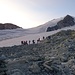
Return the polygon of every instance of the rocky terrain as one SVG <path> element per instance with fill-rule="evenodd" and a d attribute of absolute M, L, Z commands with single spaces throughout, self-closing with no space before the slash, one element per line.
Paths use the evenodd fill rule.
<path fill-rule="evenodd" d="M 69 15 L 65 16 L 63 20 L 61 20 L 58 22 L 57 23 L 55 26 L 49 27 L 48 26 L 47 31 L 51 31 L 59 29 L 66 27 L 72 26 L 75 25 L 75 22 L 73 17 Z"/>
<path fill-rule="evenodd" d="M 17 46 L 7 47 L 0 48 L 0 55 L 5 56 L 6 58 L 7 66 L 8 72 L 7 70 L 8 75 L 75 75 L 75 31 L 73 30 L 69 30 L 65 31 L 62 31 L 55 34 L 47 37 L 47 38 L 43 40 L 39 43 L 38 44 L 22 45 Z"/>
<path fill-rule="evenodd" d="M 4 24 L 0 23 L 0 30 L 7 29 L 15 29 L 20 28 L 20 27 L 11 23 L 6 23 Z"/>

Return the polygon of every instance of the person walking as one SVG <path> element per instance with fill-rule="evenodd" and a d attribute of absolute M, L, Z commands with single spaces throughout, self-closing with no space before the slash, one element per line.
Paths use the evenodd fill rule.
<path fill-rule="evenodd" d="M 35 44 L 35 40 L 32 40 L 32 43 Z"/>

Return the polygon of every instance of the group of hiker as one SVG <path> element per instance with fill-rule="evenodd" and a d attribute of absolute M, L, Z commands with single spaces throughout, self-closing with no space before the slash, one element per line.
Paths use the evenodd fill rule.
<path fill-rule="evenodd" d="M 27 41 L 28 40 L 24 41 L 21 41 L 21 45 L 27 45 L 33 43 L 31 44 L 35 44 L 35 40 L 29 41 L 31 40 Z M 37 43 L 40 43 L 41 41 L 41 39 L 39 37 L 37 40 Z M 43 38 L 44 39 L 45 39 L 44 35 Z"/>
<path fill-rule="evenodd" d="M 27 41 L 21 41 L 21 44 L 24 45 L 28 44 Z"/>

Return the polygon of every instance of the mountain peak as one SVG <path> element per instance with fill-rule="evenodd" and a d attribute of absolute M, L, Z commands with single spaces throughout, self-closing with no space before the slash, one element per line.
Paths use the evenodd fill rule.
<path fill-rule="evenodd" d="M 72 26 L 75 25 L 74 18 L 72 16 L 68 15 L 67 15 L 63 18 L 64 19 L 59 21 L 59 23 L 58 21 L 56 25 L 52 27 L 48 27 L 47 30 L 47 31 L 51 31 L 59 29 L 66 27 Z"/>
<path fill-rule="evenodd" d="M 75 19 L 71 16 L 69 15 L 66 15 L 63 20 L 64 21 L 65 20 L 66 21 L 70 21 Z"/>
<path fill-rule="evenodd" d="M 72 17 L 72 16 L 67 14 L 65 17 Z"/>

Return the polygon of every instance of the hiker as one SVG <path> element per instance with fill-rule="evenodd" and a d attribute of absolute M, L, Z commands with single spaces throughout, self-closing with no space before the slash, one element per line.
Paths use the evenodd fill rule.
<path fill-rule="evenodd" d="M 37 41 L 37 43 L 40 43 L 40 37 Z"/>
<path fill-rule="evenodd" d="M 29 45 L 31 41 L 29 39 Z"/>
<path fill-rule="evenodd" d="M 24 41 L 23 44 L 24 45 L 27 43 Z"/>
<path fill-rule="evenodd" d="M 43 37 L 43 41 L 45 39 L 44 35 Z"/>
<path fill-rule="evenodd" d="M 48 39 L 52 38 L 50 37 L 52 36 L 48 36 Z"/>
<path fill-rule="evenodd" d="M 28 44 L 27 41 L 23 41 L 25 42 L 22 44 L 27 45 Z"/>
<path fill-rule="evenodd" d="M 23 43 L 25 42 L 21 41 L 21 45 L 25 44 Z"/>
<path fill-rule="evenodd" d="M 51 36 L 47 36 L 46 39 L 51 39 Z"/>
<path fill-rule="evenodd" d="M 33 44 L 35 44 L 35 40 L 32 40 Z"/>
<path fill-rule="evenodd" d="M 26 43 L 25 41 L 26 45 L 28 45 L 27 40 Z"/>

